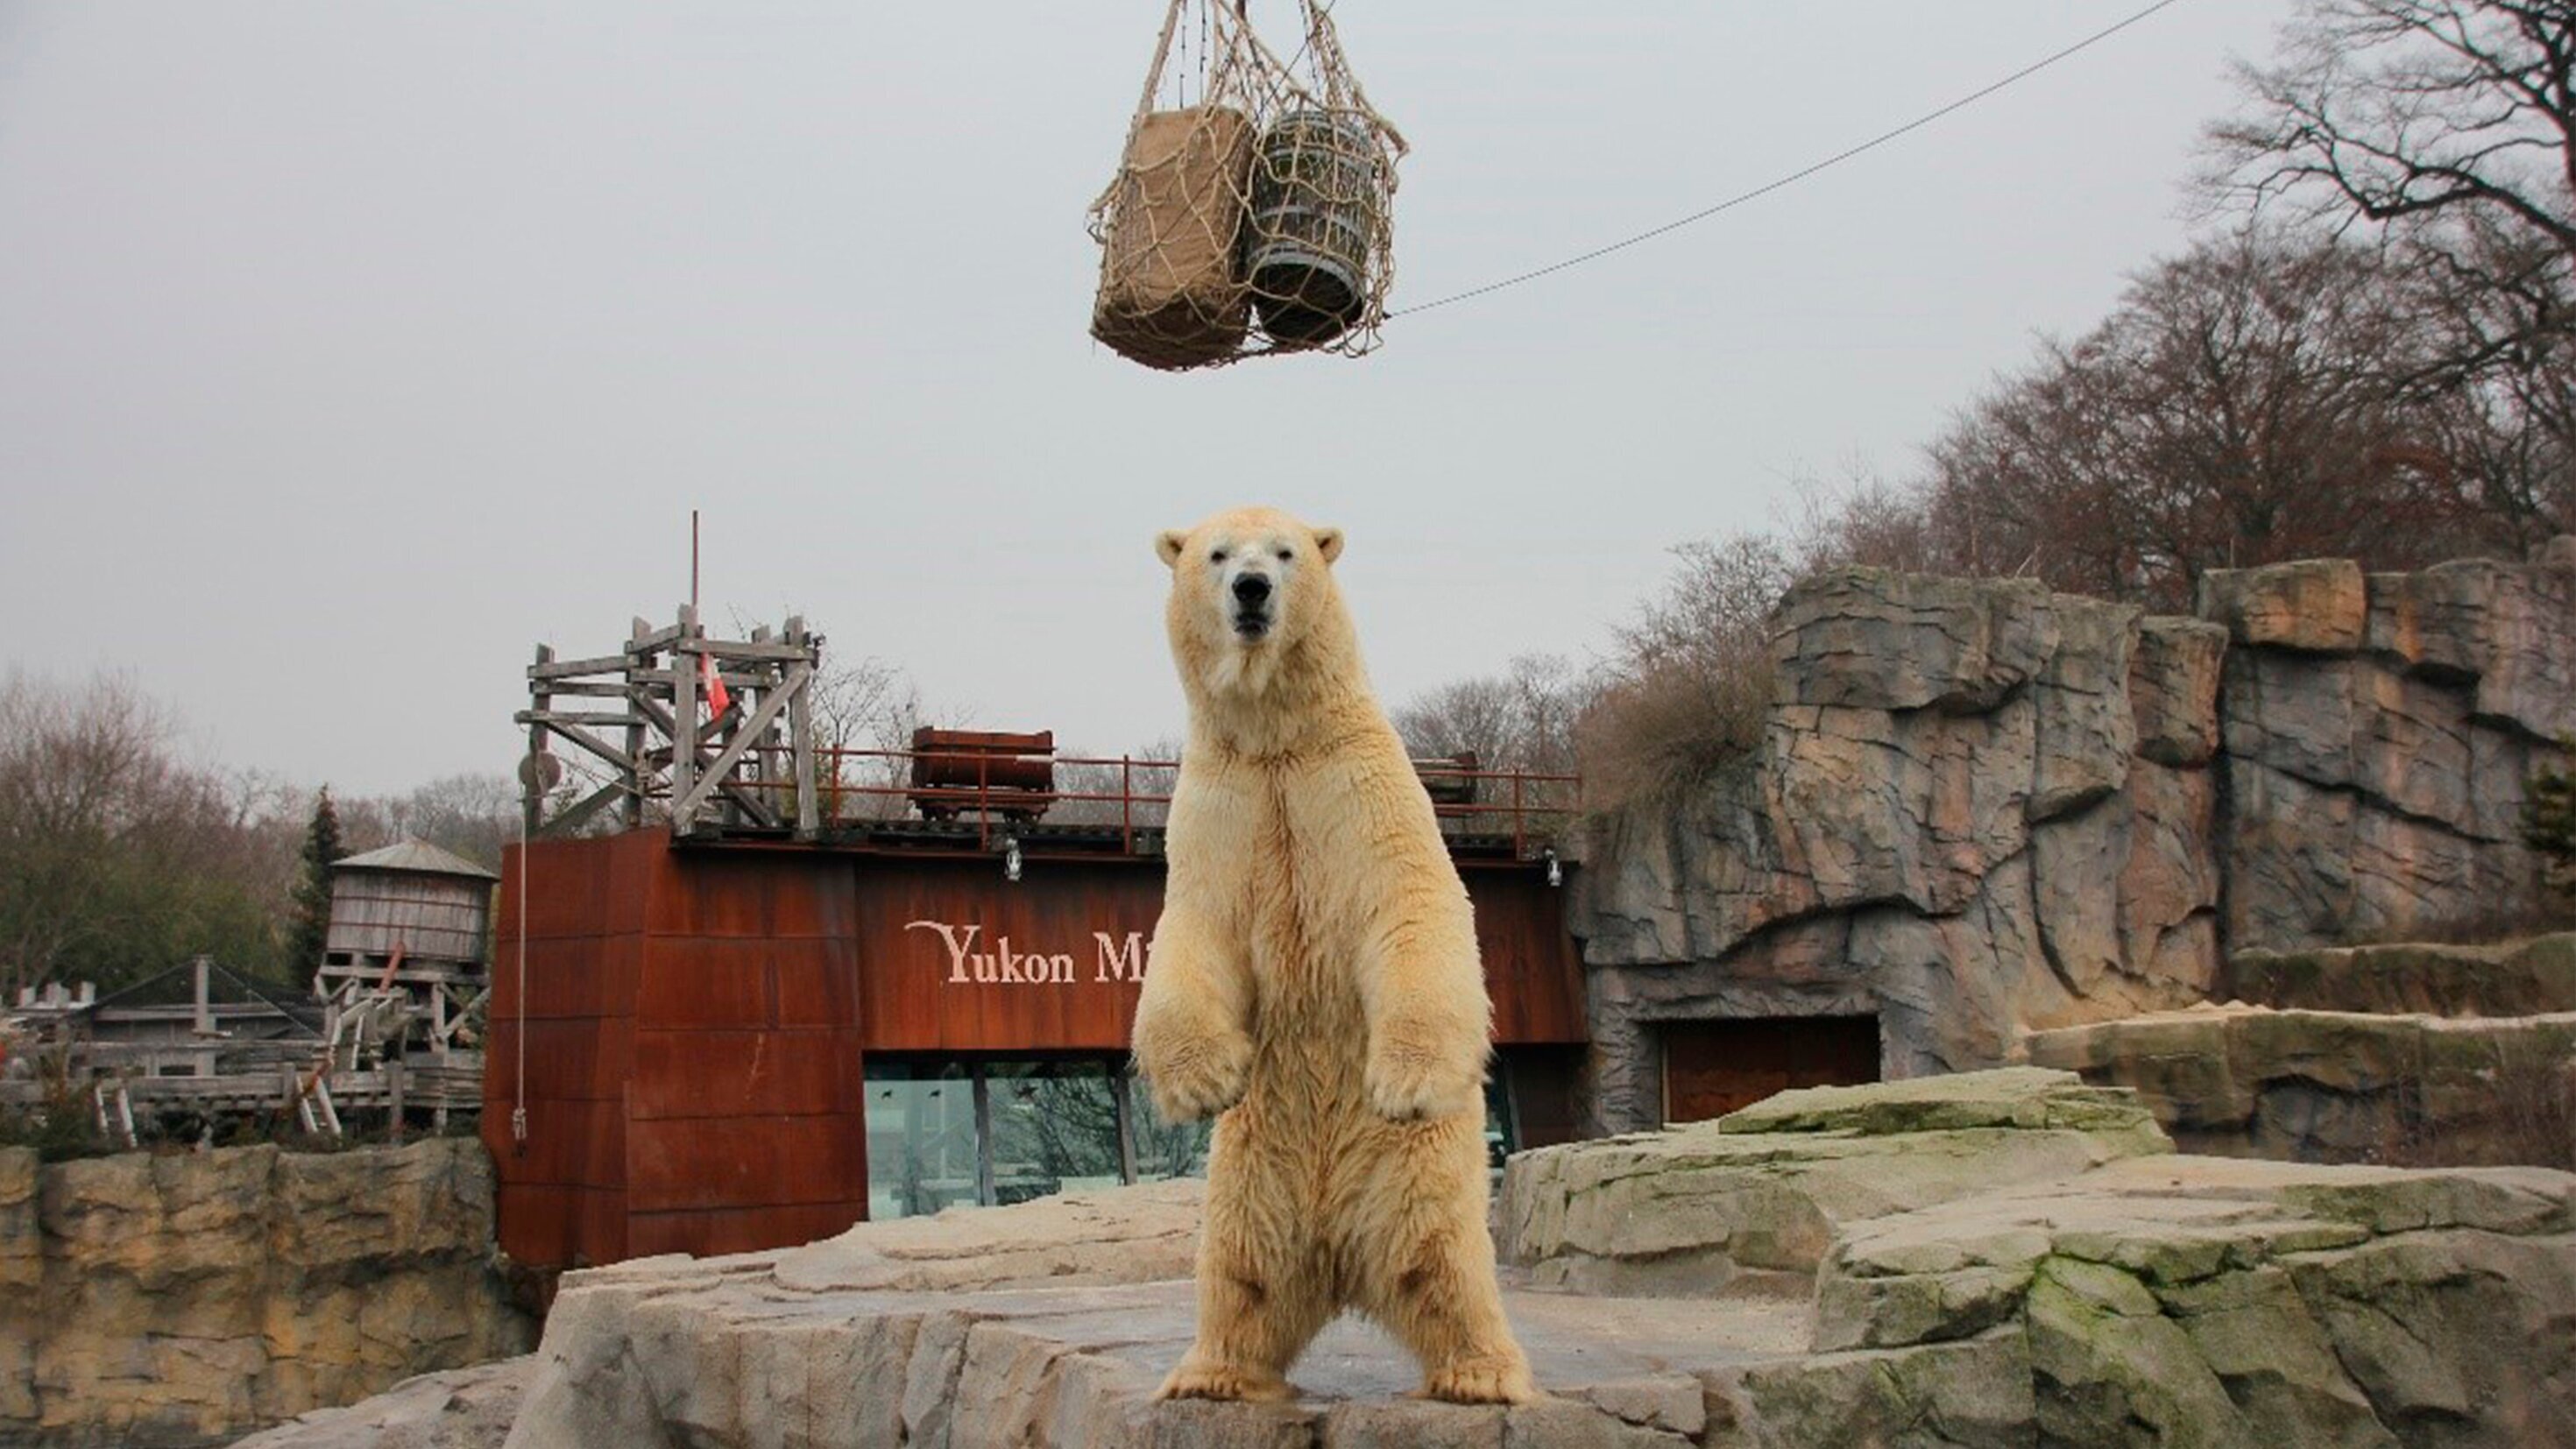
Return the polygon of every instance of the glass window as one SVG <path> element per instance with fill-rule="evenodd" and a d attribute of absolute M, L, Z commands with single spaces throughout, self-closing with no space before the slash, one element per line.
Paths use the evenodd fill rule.
<path fill-rule="evenodd" d="M 1205 1121 L 1174 1126 L 1163 1123 L 1152 1106 L 1150 1092 L 1131 1061 L 1125 1065 L 1120 1080 L 1129 1105 L 1128 1124 L 1134 1155 L 1134 1181 L 1141 1182 L 1205 1176 L 1212 1124 Z"/>
<path fill-rule="evenodd" d="M 1104 1058 L 1060 1060 L 909 1060 L 878 1057 L 866 1061 L 869 1215 L 875 1221 L 931 1213 L 956 1204 L 1010 1204 L 1058 1192 L 1205 1174 L 1211 1127 L 1206 1122 L 1167 1127 L 1154 1116 L 1147 1091 L 1129 1062 Z"/>
<path fill-rule="evenodd" d="M 1117 1185 L 1123 1180 L 1119 1112 L 1109 1064 L 1101 1059 L 1051 1062 L 996 1062 L 983 1064 L 991 1125 L 993 1202 L 1006 1205 L 1066 1190 Z"/>
<path fill-rule="evenodd" d="M 880 1220 L 935 1212 L 947 1206 L 978 1201 L 978 1134 L 970 1069 L 965 1062 L 870 1061 L 865 1066 L 870 1218 Z"/>

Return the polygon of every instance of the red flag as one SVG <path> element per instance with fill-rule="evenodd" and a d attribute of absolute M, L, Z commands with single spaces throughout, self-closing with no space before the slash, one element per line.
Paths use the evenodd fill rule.
<path fill-rule="evenodd" d="M 730 697 L 719 671 L 714 657 L 710 654 L 701 654 L 701 678 L 702 692 L 709 706 L 710 718 L 723 715 L 730 706 Z"/>

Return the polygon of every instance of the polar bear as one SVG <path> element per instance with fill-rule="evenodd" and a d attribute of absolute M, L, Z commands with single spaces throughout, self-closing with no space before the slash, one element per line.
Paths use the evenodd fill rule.
<path fill-rule="evenodd" d="M 1189 732 L 1167 827 L 1167 899 L 1152 941 L 1133 1033 L 1134 1054 L 1167 1120 L 1217 1118 L 1199 1256 L 1197 1341 L 1159 1390 L 1161 1398 L 1288 1399 L 1287 1367 L 1333 1315 L 1351 1307 L 1381 1323 L 1421 1361 L 1426 1396 L 1461 1402 L 1527 1402 L 1539 1396 L 1502 1309 L 1488 1227 L 1482 1084 L 1491 1027 L 1468 896 L 1440 838 L 1431 802 L 1370 687 L 1332 570 L 1343 536 L 1270 509 L 1239 509 L 1158 537 L 1157 552 L 1173 573 L 1166 625 L 1189 708 Z"/>

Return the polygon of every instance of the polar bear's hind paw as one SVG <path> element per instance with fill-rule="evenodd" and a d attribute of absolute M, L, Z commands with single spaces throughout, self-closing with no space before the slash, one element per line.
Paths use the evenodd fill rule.
<path fill-rule="evenodd" d="M 1156 1399 L 1200 1399 L 1251 1402 L 1286 1402 L 1294 1397 L 1294 1390 L 1283 1377 L 1212 1364 L 1185 1362 L 1173 1370 L 1156 1393 Z"/>
<path fill-rule="evenodd" d="M 1543 1399 L 1524 1363 L 1511 1359 L 1496 1357 L 1460 1360 L 1428 1375 L 1418 1397 L 1463 1404 L 1529 1404 Z"/>

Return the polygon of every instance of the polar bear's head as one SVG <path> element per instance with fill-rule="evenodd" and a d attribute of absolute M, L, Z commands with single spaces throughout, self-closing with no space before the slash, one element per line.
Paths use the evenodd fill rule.
<path fill-rule="evenodd" d="M 1348 629 L 1330 567 L 1343 550 L 1340 530 L 1313 527 L 1273 508 L 1243 508 L 1216 515 L 1189 529 L 1163 531 L 1156 540 L 1157 553 L 1174 575 L 1166 616 L 1174 653 L 1186 684 L 1220 694 L 1259 693 L 1292 670 L 1290 662 L 1322 652 L 1332 655 L 1335 668 L 1350 662 L 1339 657 L 1348 647 Z"/>

